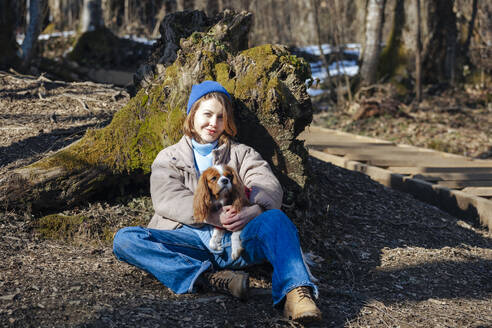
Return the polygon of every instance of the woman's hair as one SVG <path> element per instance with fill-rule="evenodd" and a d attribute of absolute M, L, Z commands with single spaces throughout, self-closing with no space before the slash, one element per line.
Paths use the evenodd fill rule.
<path fill-rule="evenodd" d="M 212 92 L 205 95 L 196 101 L 192 106 L 189 113 L 186 118 L 183 127 L 183 131 L 185 135 L 191 138 L 198 139 L 199 137 L 196 133 L 194 126 L 194 117 L 199 106 L 202 101 L 210 99 L 215 99 L 221 104 L 224 109 L 223 115 L 224 129 L 223 133 L 219 138 L 219 144 L 221 144 L 229 142 L 231 138 L 236 136 L 237 132 L 237 128 L 234 119 L 233 109 L 231 101 L 227 95 L 221 92 Z"/>

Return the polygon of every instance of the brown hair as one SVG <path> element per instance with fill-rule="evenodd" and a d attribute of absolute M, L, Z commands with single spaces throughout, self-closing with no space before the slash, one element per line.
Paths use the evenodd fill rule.
<path fill-rule="evenodd" d="M 234 117 L 232 103 L 228 96 L 221 92 L 212 92 L 205 95 L 196 101 L 192 106 L 188 115 L 187 116 L 183 125 L 183 131 L 185 135 L 191 138 L 198 140 L 199 136 L 197 135 L 193 125 L 194 121 L 194 117 L 199 106 L 202 101 L 210 99 L 215 99 L 221 104 L 224 109 L 223 117 L 224 123 L 224 130 L 222 134 L 219 138 L 219 144 L 229 142 L 230 138 L 234 137 L 237 133 L 237 129 L 236 125 L 234 121 Z"/>

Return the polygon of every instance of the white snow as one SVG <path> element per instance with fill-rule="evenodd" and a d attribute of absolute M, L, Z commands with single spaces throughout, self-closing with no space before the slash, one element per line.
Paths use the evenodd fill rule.
<path fill-rule="evenodd" d="M 331 63 L 329 67 L 329 75 L 332 76 L 344 75 L 353 76 L 358 73 L 359 67 L 356 60 L 347 60 L 345 59 Z M 314 62 L 310 62 L 310 65 L 313 79 L 318 80 L 321 84 L 328 76 L 327 71 L 321 60 Z M 345 45 L 343 49 L 344 54 L 354 57 L 359 57 L 361 47 L 360 44 L 351 43 Z M 310 54 L 320 56 L 319 46 L 311 45 L 309 46 L 299 48 L 299 50 L 306 52 Z M 309 88 L 307 91 L 310 96 L 316 96 L 325 92 L 325 90 L 313 88 Z M 323 53 L 326 55 L 330 54 L 335 48 L 328 44 L 322 44 Z"/>

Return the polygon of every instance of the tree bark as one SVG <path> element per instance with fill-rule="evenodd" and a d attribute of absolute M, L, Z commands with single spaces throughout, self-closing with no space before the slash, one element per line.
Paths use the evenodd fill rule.
<path fill-rule="evenodd" d="M 15 2 L 17 0 L 0 0 L 0 69 L 5 70 L 12 67 L 17 67 L 20 63 L 19 57 L 17 55 L 17 50 L 18 48 L 15 36 L 15 21 L 16 15 L 13 15 Z"/>
<path fill-rule="evenodd" d="M 422 67 L 421 62 L 421 54 L 422 50 L 421 37 L 421 15 L 420 0 L 415 0 L 417 18 L 416 19 L 417 23 L 416 28 L 416 55 L 415 59 L 416 71 L 416 98 L 417 102 L 421 102 L 422 84 L 421 71 Z"/>
<path fill-rule="evenodd" d="M 414 89 L 414 80 L 416 76 L 416 58 L 418 46 L 416 42 L 416 29 L 420 24 L 422 45 L 421 56 L 421 78 L 422 84 L 441 83 L 453 84 L 456 79 L 456 72 L 460 71 L 459 66 L 462 62 L 457 46 L 457 33 L 456 16 L 453 10 L 453 1 L 441 0 L 430 0 L 421 2 L 420 14 L 421 24 L 417 23 L 416 5 L 414 1 L 397 0 L 392 6 L 392 22 L 389 37 L 386 41 L 386 45 L 381 53 L 378 76 L 395 84 L 396 88 L 400 94 L 406 94 Z"/>
<path fill-rule="evenodd" d="M 384 12 L 386 1 L 384 0 L 369 0 L 368 9 L 367 7 L 366 25 L 365 46 L 360 75 L 364 84 L 373 84 L 377 82 L 377 72 L 381 48 L 382 30 L 384 19 Z"/>
<path fill-rule="evenodd" d="M 473 0 L 472 7 L 472 14 L 468 26 L 467 36 L 463 45 L 461 49 L 461 55 L 466 56 L 468 55 L 469 49 L 474 28 L 475 24 L 475 22 L 478 10 L 478 0 Z"/>
<path fill-rule="evenodd" d="M 41 33 L 42 23 L 47 12 L 47 4 L 45 0 L 29 0 L 29 22 L 25 36 L 21 47 L 22 51 L 22 65 L 23 69 L 27 69 L 29 67 L 31 60 L 34 56 L 35 46 L 37 42 L 39 34 Z"/>
<path fill-rule="evenodd" d="M 62 13 L 62 9 L 60 0 L 49 0 L 48 3 L 49 10 L 51 18 L 51 23 L 53 23 L 56 29 L 62 31 L 60 30 L 64 30 L 63 25 L 63 20 L 67 17 L 63 14 Z"/>
<path fill-rule="evenodd" d="M 130 16 L 129 18 L 130 12 L 130 3 L 129 5 L 130 0 L 124 0 L 124 25 L 127 26 L 130 24 Z"/>
<path fill-rule="evenodd" d="M 84 0 L 83 4 L 81 21 L 80 32 L 82 33 L 96 30 L 96 29 L 104 27 L 104 22 L 102 12 L 101 0 Z"/>
<path fill-rule="evenodd" d="M 218 80 L 232 95 L 239 132 L 238 140 L 252 146 L 268 161 L 282 183 L 287 195 L 295 195 L 301 203 L 306 195 L 302 192 L 308 185 L 307 151 L 296 138 L 312 120 L 312 105 L 306 90 L 305 81 L 309 76 L 309 67 L 306 62 L 291 55 L 285 47 L 268 45 L 242 50 L 251 22 L 251 14 L 244 12 L 237 14 L 228 10 L 212 20 L 206 19 L 209 27 L 195 26 L 203 32 L 192 33 L 189 37 L 175 39 L 178 44 L 173 56 L 176 60 L 163 65 L 166 60 L 160 57 L 167 46 L 165 36 L 178 35 L 187 29 L 193 30 L 193 17 L 199 14 L 195 11 L 184 11 L 166 17 L 167 21 L 176 16 L 172 31 L 161 31 L 162 37 L 150 61 L 157 65 L 155 80 L 136 94 L 125 107 L 116 113 L 111 123 L 103 129 L 89 131 L 77 142 L 40 161 L 0 178 L 0 206 L 11 208 L 24 208 L 29 205 L 34 210 L 58 209 L 94 198 L 106 197 L 147 185 L 152 161 L 161 149 L 177 142 L 181 136 L 182 123 L 186 115 L 185 106 L 192 85 L 207 79 Z"/>

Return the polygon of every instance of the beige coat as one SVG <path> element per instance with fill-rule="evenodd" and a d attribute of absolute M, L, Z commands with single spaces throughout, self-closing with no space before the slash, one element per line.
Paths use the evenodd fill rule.
<path fill-rule="evenodd" d="M 178 143 L 162 150 L 153 162 L 150 182 L 151 196 L 155 213 L 148 226 L 150 228 L 168 230 L 175 229 L 183 224 L 194 225 L 193 210 L 193 194 L 197 186 L 198 176 L 194 161 L 194 156 L 190 137 L 183 136 Z M 267 162 L 252 148 L 243 144 L 232 142 L 222 145 L 213 151 L 213 164 L 226 164 L 234 168 L 245 185 L 253 190 L 250 195 L 250 201 L 259 205 L 264 209 L 280 209 L 283 193 L 281 186 Z"/>

